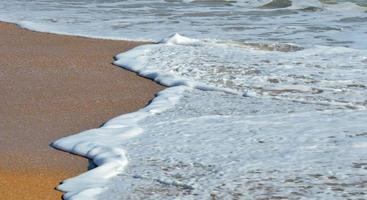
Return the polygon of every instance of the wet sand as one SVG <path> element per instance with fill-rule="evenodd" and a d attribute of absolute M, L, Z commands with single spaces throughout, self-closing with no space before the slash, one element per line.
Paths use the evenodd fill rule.
<path fill-rule="evenodd" d="M 60 199 L 62 194 L 54 189 L 62 180 L 76 175 L 87 170 L 88 163 L 86 159 L 56 150 L 48 145 L 56 139 L 85 130 L 97 127 L 109 119 L 120 114 L 134 111 L 146 105 L 156 92 L 161 91 L 163 87 L 152 82 L 111 64 L 114 54 L 128 50 L 142 43 L 132 42 L 92 39 L 35 32 L 19 28 L 15 25 L 0 22 L 0 199 Z"/>

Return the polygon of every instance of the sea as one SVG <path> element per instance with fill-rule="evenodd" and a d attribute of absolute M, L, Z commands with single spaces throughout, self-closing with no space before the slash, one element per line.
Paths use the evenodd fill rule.
<path fill-rule="evenodd" d="M 367 198 L 367 0 L 11 0 L 0 0 L 0 20 L 15 23 L 24 28 L 45 32 L 118 40 L 147 41 L 152 43 L 116 55 L 114 64 L 166 86 L 145 108 L 113 118 L 100 127 L 57 140 L 52 144 L 56 148 L 88 157 L 94 167 L 85 173 L 65 181 L 57 188 L 65 193 L 64 199 L 170 199 L 194 200 L 311 199 L 354 200 Z"/>

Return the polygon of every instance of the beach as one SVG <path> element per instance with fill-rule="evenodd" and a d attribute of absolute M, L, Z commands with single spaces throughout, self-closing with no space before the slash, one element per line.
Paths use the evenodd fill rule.
<path fill-rule="evenodd" d="M 145 1 L 127 0 L 123 1 L 101 0 L 92 1 L 62 0 L 7 1 L 0 0 L 0 20 L 8 23 L 0 23 L 0 199 L 61 199 L 69 200 L 110 199 L 179 200 L 207 199 L 365 199 L 367 183 L 367 78 L 367 46 L 366 33 L 367 5 L 364 0 L 286 0 L 229 1 L 225 0 Z"/>
<path fill-rule="evenodd" d="M 84 130 L 98 127 L 112 117 L 137 110 L 143 107 L 153 98 L 155 93 L 163 89 L 163 87 L 147 79 L 139 77 L 134 73 L 113 65 L 113 56 L 141 44 L 137 42 L 118 41 L 59 35 L 29 31 L 12 24 L 0 22 L 0 156 L 0 199 L 60 199 L 62 194 L 54 189 L 62 180 L 80 174 L 88 169 L 88 161 L 84 158 L 53 149 L 50 144 L 61 137 L 74 134 Z"/>

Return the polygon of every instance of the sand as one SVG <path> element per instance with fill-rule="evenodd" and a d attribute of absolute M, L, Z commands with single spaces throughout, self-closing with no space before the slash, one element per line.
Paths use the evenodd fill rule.
<path fill-rule="evenodd" d="M 156 92 L 160 91 L 163 87 L 152 82 L 111 64 L 114 55 L 141 44 L 134 42 L 93 39 L 36 32 L 23 29 L 9 23 L 0 23 L 0 199 L 60 199 L 62 194 L 54 189 L 62 180 L 76 175 L 87 170 L 88 161 L 80 157 L 56 150 L 49 146 L 51 142 L 64 136 L 74 134 L 81 131 L 97 127 L 109 119 L 120 114 L 134 111 L 146 105 Z"/>

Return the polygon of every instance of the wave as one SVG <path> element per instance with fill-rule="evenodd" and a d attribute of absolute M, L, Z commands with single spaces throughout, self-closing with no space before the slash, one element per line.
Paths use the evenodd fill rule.
<path fill-rule="evenodd" d="M 348 107 L 362 109 L 366 108 L 365 88 L 367 83 L 364 79 L 365 74 L 363 68 L 367 51 L 342 47 L 315 46 L 310 48 L 305 48 L 290 44 L 275 43 L 271 44 L 229 42 L 214 40 L 202 40 L 192 39 L 176 34 L 159 44 L 142 46 L 125 53 L 116 56 L 115 64 L 136 72 L 140 75 L 151 79 L 161 84 L 168 86 L 184 85 L 203 90 L 219 90 L 237 94 L 267 98 L 289 99 L 293 101 L 326 104 L 344 105 Z M 359 85 L 362 87 L 355 87 L 351 85 Z"/>
<path fill-rule="evenodd" d="M 367 4 L 365 5 L 358 2 L 343 1 L 331 0 L 310 0 L 306 1 L 298 0 L 273 0 L 271 1 L 258 7 L 258 8 L 265 9 L 291 9 L 309 12 L 311 11 L 314 12 L 321 11 L 325 9 L 336 11 L 350 11 L 365 12 L 367 9 Z"/>
<path fill-rule="evenodd" d="M 272 1 L 266 4 L 259 7 L 260 8 L 272 9 L 281 8 L 286 8 L 292 6 L 292 1 L 290 0 L 272 0 Z"/>
<path fill-rule="evenodd" d="M 346 72 L 334 66 L 335 69 L 331 69 L 330 66 L 323 66 L 321 60 L 317 60 L 332 57 L 334 59 L 333 64 L 341 62 L 337 59 L 338 55 L 349 55 L 355 57 L 353 62 L 366 58 L 357 54 L 360 51 L 346 48 L 318 47 L 318 49 L 301 49 L 293 52 L 271 51 L 254 49 L 252 47 L 240 47 L 241 48 L 228 46 L 225 48 L 219 48 L 213 44 L 213 41 L 202 41 L 197 39 L 191 39 L 177 34 L 162 40 L 161 43 L 137 47 L 127 52 L 117 55 L 115 64 L 170 87 L 159 93 L 147 107 L 136 112 L 120 116 L 110 120 L 99 129 L 94 129 L 54 141 L 53 145 L 54 147 L 90 158 L 98 167 L 74 178 L 66 180 L 57 188 L 65 193 L 65 199 L 94 199 L 113 188 L 113 180 L 124 174 L 128 163 L 126 148 L 128 141 L 135 140 L 140 134 L 149 132 L 156 129 L 150 125 L 146 128 L 141 124 L 153 124 L 155 127 L 166 120 L 159 119 L 159 116 L 169 116 L 167 112 L 176 112 L 182 104 L 177 107 L 181 101 L 188 101 L 182 103 L 187 106 L 195 106 L 187 110 L 194 113 L 218 113 L 218 106 L 213 107 L 209 106 L 202 112 L 200 110 L 203 106 L 191 105 L 193 103 L 214 104 L 209 99 L 220 99 L 223 98 L 222 103 L 217 105 L 223 105 L 223 114 L 192 118 L 203 125 L 213 124 L 223 127 L 231 126 L 235 117 L 234 113 L 243 113 L 240 115 L 247 116 L 249 106 L 243 102 L 256 101 L 252 108 L 262 110 L 255 105 L 267 102 L 270 104 L 266 106 L 269 110 L 275 109 L 276 113 L 286 111 L 286 109 L 305 109 L 299 114 L 303 120 L 308 120 L 310 110 L 324 111 L 328 113 L 330 110 L 341 110 L 342 113 L 346 109 L 366 109 L 366 105 L 358 105 L 357 103 L 343 102 L 323 101 L 310 99 L 292 99 L 290 95 L 301 97 L 307 94 L 316 95 L 327 93 L 329 90 L 334 93 L 340 90 L 341 94 L 348 95 L 348 91 L 339 89 L 340 86 L 347 87 L 353 92 L 353 98 L 359 97 L 355 94 L 361 93 L 361 98 L 365 97 L 366 83 L 355 82 L 364 80 L 365 75 L 363 71 L 360 77 L 353 72 L 361 73 L 361 71 L 349 68 Z M 234 82 L 231 84 L 225 82 L 227 76 L 236 76 L 239 73 L 237 77 L 230 77 L 228 80 L 235 81 L 239 77 L 249 78 L 245 73 L 251 73 L 247 75 L 257 76 L 265 72 L 256 72 L 256 68 L 249 70 L 242 68 L 238 70 L 232 68 L 244 62 L 237 63 L 205 72 L 201 75 L 195 72 L 199 66 L 206 63 L 202 69 L 210 69 L 210 64 L 222 64 L 228 63 L 229 59 L 243 59 L 243 51 L 251 54 L 248 58 L 275 53 L 263 65 L 270 64 L 275 57 L 285 56 L 282 62 L 292 62 L 292 65 L 301 66 L 302 63 L 297 64 L 299 58 L 295 55 L 300 55 L 300 58 L 305 57 L 321 65 L 318 66 L 306 66 L 299 71 L 302 72 L 302 75 L 286 76 L 295 80 L 301 79 L 303 82 L 299 85 L 294 84 L 276 86 L 282 81 L 280 76 L 278 79 L 270 79 L 270 76 L 262 75 L 269 83 L 275 85 L 275 88 L 271 91 L 275 93 L 268 98 L 263 98 L 264 94 L 248 90 L 244 93 L 242 92 L 243 87 L 239 87 Z M 142 180 L 142 187 L 146 187 L 145 182 L 157 182 L 168 187 L 183 188 L 184 191 L 196 190 L 198 188 L 194 185 L 165 178 L 146 178 L 147 175 L 132 174 L 134 180 Z M 318 83 L 317 80 L 312 79 L 312 73 L 307 77 L 306 68 L 317 67 L 319 71 L 323 69 L 330 74 L 337 76 L 353 77 L 354 80 L 332 80 L 330 75 L 328 78 L 319 77 Z M 190 119 L 185 117 L 185 114 L 174 114 L 174 116 L 182 116 L 183 118 L 170 123 L 183 124 L 183 127 L 187 127 Z M 201 94 L 199 96 L 209 95 L 209 99 L 194 97 L 191 95 L 196 93 L 193 89 L 199 89 L 199 91 L 213 91 Z M 131 191 L 131 177 L 125 177 L 123 181 L 130 186 L 123 191 Z M 172 146 L 167 142 L 162 143 L 164 138 L 160 139 L 161 148 L 170 148 Z M 315 84 L 316 83 L 324 88 L 318 90 L 316 86 L 307 86 L 308 83 Z M 145 195 L 138 192 L 133 192 L 126 194 L 126 199 L 129 195 Z M 144 168 L 144 165 L 132 167 L 135 171 Z M 312 113 L 313 119 L 320 118 L 319 113 Z M 135 150 L 128 149 L 129 154 L 137 156 Z M 209 133 L 212 129 L 202 129 L 202 133 Z M 160 133 L 165 133 L 168 131 L 159 127 Z M 181 100 L 189 97 L 197 100 Z M 153 120 L 154 122 L 151 123 L 146 122 L 147 119 Z M 215 59 L 211 63 L 209 55 Z M 225 60 L 222 62 L 220 55 L 224 56 Z M 136 158 L 131 158 L 136 166 Z M 224 44 L 216 43 L 218 45 L 223 47 Z M 289 95 L 281 96 L 282 92 Z M 253 64 L 260 63 L 258 59 Z M 179 138 L 180 135 L 170 136 Z M 279 107 L 279 103 L 286 108 Z M 278 105 L 271 109 L 271 105 Z M 108 192 L 108 196 L 115 193 Z M 238 121 L 240 124 L 244 122 L 241 120 Z M 206 60 L 200 63 L 200 59 Z M 353 118 L 353 115 L 345 115 Z M 139 141 L 147 141 L 140 138 Z M 158 118 L 159 123 L 154 121 Z M 205 55 L 204 52 L 212 54 Z M 273 74 L 277 71 L 271 70 Z M 227 101 L 229 97 L 233 100 Z M 155 141 L 153 139 L 148 139 L 149 141 Z M 152 136 L 146 135 L 143 138 Z M 146 163 L 146 167 L 151 165 Z M 295 72 L 294 68 L 290 69 Z M 188 70 L 188 71 L 180 71 L 180 70 Z M 211 97 L 213 93 L 215 97 Z M 259 118 L 263 118 L 263 114 Z M 233 104 L 238 101 L 238 104 Z"/>
<path fill-rule="evenodd" d="M 112 178 L 122 172 L 128 163 L 126 152 L 119 144 L 119 142 L 133 138 L 141 134 L 143 130 L 138 124 L 138 122 L 149 116 L 158 114 L 174 106 L 178 102 L 180 95 L 188 88 L 182 87 L 175 87 L 166 89 L 158 94 L 147 107 L 135 112 L 119 116 L 110 120 L 100 128 L 88 130 L 75 135 L 62 138 L 52 143 L 53 147 L 79 155 L 90 159 L 97 167 L 75 177 L 63 181 L 57 188 L 59 190 L 65 193 L 63 197 L 65 199 L 76 200 L 95 199 L 97 195 L 103 192 L 108 182 Z"/>
<path fill-rule="evenodd" d="M 328 137 L 339 137 L 338 144 L 346 145 L 341 150 L 349 149 L 348 145 L 361 149 L 365 148 L 365 142 L 357 143 L 339 131 L 346 127 L 350 130 L 359 131 L 365 128 L 363 111 L 367 108 L 366 92 L 367 87 L 365 66 L 367 62 L 365 37 L 366 28 L 359 25 L 365 17 L 365 9 L 359 4 L 348 2 L 303 1 L 299 0 L 285 1 L 277 0 L 246 1 L 162 1 L 149 4 L 128 0 L 123 2 L 83 4 L 58 11 L 63 15 L 57 16 L 58 20 L 52 20 L 55 14 L 47 11 L 59 7 L 59 1 L 49 2 L 46 8 L 36 9 L 34 5 L 24 6 L 28 12 L 20 12 L 19 2 L 13 3 L 0 11 L 0 18 L 17 23 L 24 27 L 34 30 L 111 39 L 148 39 L 159 43 L 138 47 L 128 52 L 117 55 L 115 64 L 170 87 L 157 95 L 150 105 L 138 111 L 112 119 L 99 129 L 94 129 L 55 141 L 52 146 L 90 158 L 98 167 L 72 179 L 66 180 L 57 188 L 65 192 L 65 199 L 94 199 L 109 187 L 110 182 L 124 171 L 129 163 L 126 147 L 121 143 L 133 140 L 143 133 L 153 131 L 155 136 L 158 132 L 165 134 L 161 141 L 172 133 L 171 141 L 180 141 L 182 135 L 173 128 L 161 124 L 165 120 L 181 127 L 175 127 L 186 134 L 199 136 L 195 129 L 204 125 L 220 137 L 216 137 L 204 129 L 200 129 L 203 137 L 209 135 L 215 139 L 228 137 L 222 133 L 231 133 L 234 138 L 240 136 L 235 133 L 249 134 L 250 139 L 254 130 L 262 136 L 238 145 L 262 145 L 273 130 L 278 136 L 271 135 L 270 140 L 282 147 L 285 139 L 280 137 L 282 129 L 292 139 L 295 131 L 285 128 L 295 123 L 294 129 L 307 135 L 309 129 L 320 130 L 323 134 L 312 132 L 312 137 L 301 137 L 312 143 L 302 147 L 312 149 L 325 144 L 319 142 L 314 148 L 312 138 L 321 137 L 319 141 L 329 141 Z M 197 187 L 193 184 L 178 182 L 178 176 L 146 178 L 135 174 L 129 179 L 157 182 L 164 186 L 177 188 L 181 192 L 193 191 Z M 181 166 L 197 166 L 192 162 L 181 164 L 171 157 L 168 161 L 168 171 Z M 212 173 L 210 163 L 197 165 L 203 171 L 193 171 L 199 173 Z M 327 127 L 327 134 L 337 132 L 340 135 L 324 135 L 323 129 L 317 129 L 319 120 Z M 161 36 L 176 31 L 198 39 L 194 39 L 176 34 L 162 40 Z M 263 125 L 278 119 L 267 132 L 261 132 Z M 340 116 L 333 119 L 338 126 L 336 131 L 327 119 L 335 115 Z M 191 124 L 195 126 L 188 133 L 183 130 Z M 143 129 L 142 124 L 148 120 L 154 121 Z M 250 128 L 247 123 L 256 124 L 257 120 L 264 122 Z M 158 144 L 152 144 L 157 152 L 162 152 Z M 327 153 L 332 152 L 333 144 L 328 144 Z M 201 146 L 211 150 L 209 141 Z M 287 122 L 279 129 L 276 124 L 282 124 L 282 118 Z M 287 180 L 286 172 L 281 173 L 286 176 L 280 182 Z M 174 145 L 164 144 L 175 150 Z M 215 152 L 214 158 L 222 152 L 210 151 Z M 288 156 L 285 152 L 277 156 Z M 278 147 L 284 152 L 290 150 Z M 135 166 L 142 171 L 146 168 Z M 268 172 L 260 172 L 266 177 Z M 206 116 L 197 116 L 204 112 Z M 121 19 L 122 12 L 126 18 Z M 252 151 L 259 152 L 256 147 Z M 364 162 L 352 160 L 360 164 Z M 340 166 L 344 164 L 332 165 L 328 166 Z M 234 128 L 233 123 L 239 125 Z M 251 116 L 257 113 L 262 115 Z M 74 20 L 81 18 L 86 20 Z M 208 154 L 208 158 L 214 157 Z"/>

